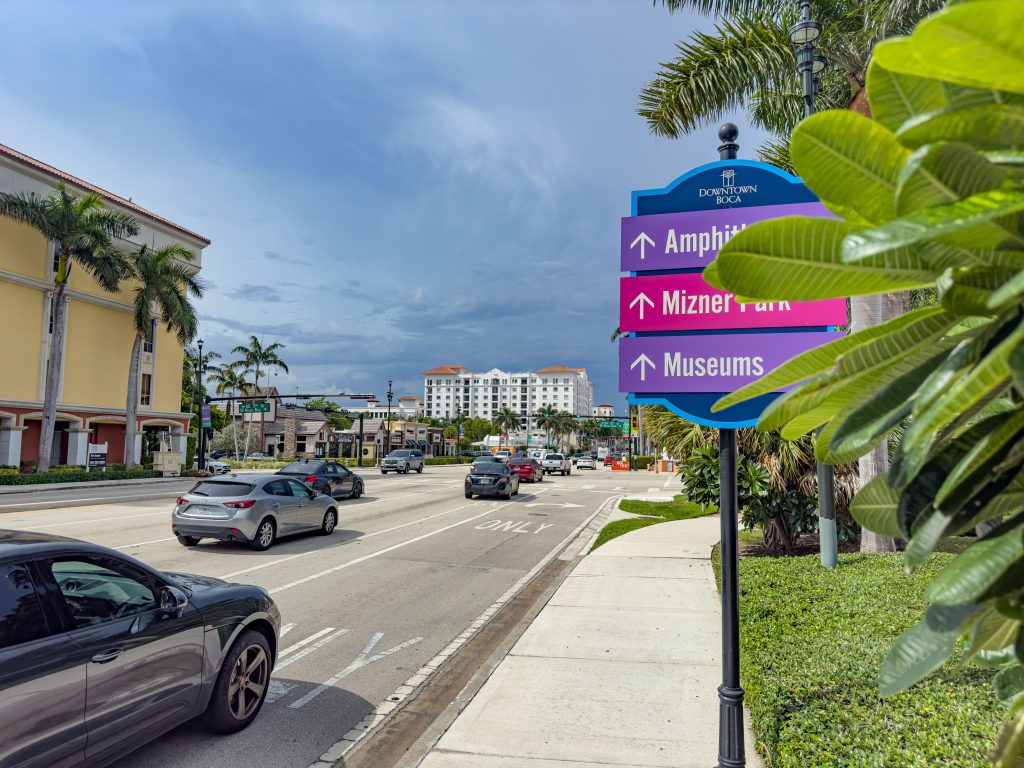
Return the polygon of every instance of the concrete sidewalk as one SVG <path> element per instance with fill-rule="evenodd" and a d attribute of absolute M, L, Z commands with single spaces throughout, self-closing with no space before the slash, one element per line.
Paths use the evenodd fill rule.
<path fill-rule="evenodd" d="M 420 765 L 424 768 L 564 768 L 650 767 L 709 768 L 717 762 L 718 720 L 717 686 L 720 682 L 720 603 L 709 558 L 712 546 L 719 540 L 719 518 L 715 516 L 649 526 L 619 537 L 584 558 Z M 747 765 L 762 765 L 747 732 Z"/>

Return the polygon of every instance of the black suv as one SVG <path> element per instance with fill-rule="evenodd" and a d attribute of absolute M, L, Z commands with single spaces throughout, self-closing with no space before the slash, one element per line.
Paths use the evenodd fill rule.
<path fill-rule="evenodd" d="M 312 488 L 320 493 L 336 498 L 359 498 L 364 491 L 364 483 L 361 477 L 337 462 L 307 459 L 294 462 L 279 470 L 276 474 L 291 476 L 302 480 Z"/>

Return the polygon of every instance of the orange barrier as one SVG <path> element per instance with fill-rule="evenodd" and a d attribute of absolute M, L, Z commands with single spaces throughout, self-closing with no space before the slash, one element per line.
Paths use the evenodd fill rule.
<path fill-rule="evenodd" d="M 611 467 L 612 470 L 625 471 L 629 471 L 630 465 L 628 460 L 620 460 L 616 461 L 613 461 Z"/>

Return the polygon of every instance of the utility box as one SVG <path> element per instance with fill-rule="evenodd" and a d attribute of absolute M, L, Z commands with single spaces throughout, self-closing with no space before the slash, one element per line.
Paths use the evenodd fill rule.
<path fill-rule="evenodd" d="M 184 456 L 182 452 L 178 451 L 161 450 L 153 453 L 153 467 L 154 471 L 161 472 L 164 477 L 176 477 L 180 476 Z"/>

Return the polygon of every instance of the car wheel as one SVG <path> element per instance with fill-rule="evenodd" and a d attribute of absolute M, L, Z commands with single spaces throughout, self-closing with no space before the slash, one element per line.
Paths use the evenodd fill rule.
<path fill-rule="evenodd" d="M 257 551 L 263 551 L 268 549 L 273 543 L 276 537 L 276 527 L 272 518 L 268 517 L 262 520 L 258 527 L 255 535 L 253 539 L 250 543 L 250 547 Z"/>
<path fill-rule="evenodd" d="M 361 485 L 356 485 L 353 489 L 351 498 L 358 499 L 362 495 L 363 489 Z"/>
<path fill-rule="evenodd" d="M 219 733 L 231 733 L 244 729 L 258 714 L 265 700 L 269 686 L 271 671 L 271 654 L 268 642 L 262 634 L 253 630 L 245 630 L 233 645 L 225 658 L 212 693 L 210 702 L 202 718 L 205 726 L 212 731 Z"/>
<path fill-rule="evenodd" d="M 544 479 L 544 473 L 543 473 L 537 478 L 537 482 L 542 482 Z"/>
<path fill-rule="evenodd" d="M 178 542 L 184 546 L 189 547 L 193 547 L 199 544 L 200 538 L 193 536 L 178 536 Z"/>
<path fill-rule="evenodd" d="M 382 475 L 386 475 L 387 473 L 388 472 L 382 469 L 381 472 Z"/>
<path fill-rule="evenodd" d="M 402 473 L 404 474 L 408 474 L 410 470 L 411 469 L 407 466 L 403 469 Z"/>
<path fill-rule="evenodd" d="M 519 494 L 519 489 L 517 485 L 515 492 L 514 490 L 511 495 L 514 496 Z"/>
<path fill-rule="evenodd" d="M 423 471 L 424 467 L 422 466 L 420 466 L 416 471 L 421 474 Z"/>
<path fill-rule="evenodd" d="M 465 498 L 470 499 L 472 499 L 474 494 L 466 492 L 468 493 L 465 493 Z"/>
<path fill-rule="evenodd" d="M 571 476 L 572 472 L 572 471 L 570 468 L 567 472 L 567 474 Z"/>
<path fill-rule="evenodd" d="M 337 511 L 333 508 L 329 508 L 324 515 L 321 528 L 321 533 L 324 535 L 330 535 L 336 527 L 337 521 Z"/>
<path fill-rule="evenodd" d="M 561 476 L 566 476 L 566 472 L 565 470 L 561 470 Z"/>

